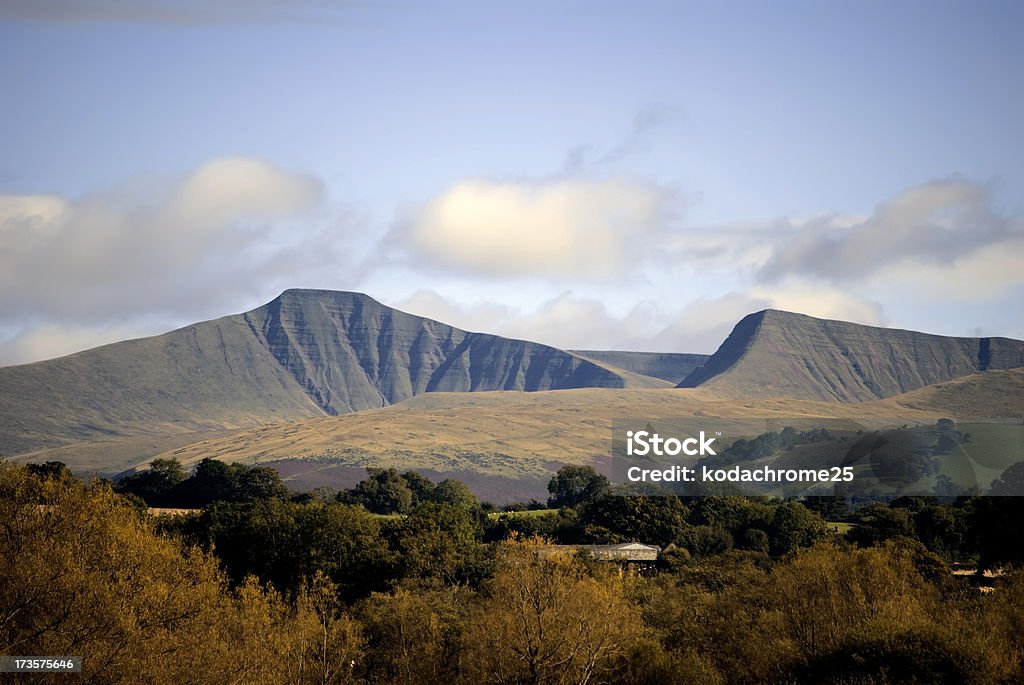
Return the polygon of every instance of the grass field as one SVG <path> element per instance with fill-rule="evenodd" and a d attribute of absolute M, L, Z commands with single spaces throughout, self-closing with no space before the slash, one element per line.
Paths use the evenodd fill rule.
<path fill-rule="evenodd" d="M 816 418 L 846 419 L 861 424 L 931 424 L 944 415 L 961 421 L 961 430 L 973 433 L 974 441 L 965 448 L 969 461 L 946 460 L 942 467 L 951 474 L 987 483 L 1021 455 L 1021 442 L 1012 428 L 972 429 L 972 419 L 1015 415 L 1021 411 L 1019 399 L 1024 395 L 1024 369 L 984 373 L 929 387 L 884 400 L 861 403 L 816 402 L 782 398 L 750 399 L 724 396 L 706 388 L 682 389 L 590 389 L 538 392 L 427 393 L 392 406 L 338 416 L 296 420 L 229 432 L 149 434 L 117 437 L 16 456 L 17 461 L 61 460 L 80 473 L 95 473 L 106 467 L 102 475 L 147 464 L 152 457 L 177 458 L 188 468 L 207 457 L 248 464 L 286 464 L 290 471 L 282 474 L 302 490 L 312 487 L 351 487 L 367 467 L 413 468 L 446 477 L 494 479 L 485 498 L 495 501 L 501 489 L 528 480 L 533 484 L 510 495 L 514 499 L 529 499 L 528 494 L 541 491 L 551 473 L 564 464 L 606 464 L 609 458 L 612 421 L 624 419 L 682 419 L 690 422 L 718 418 L 749 423 L 760 419 L 762 429 L 730 437 L 751 437 L 766 429 L 781 429 L 783 424 L 812 424 Z M 794 460 L 800 455 L 795 451 L 784 459 Z"/>

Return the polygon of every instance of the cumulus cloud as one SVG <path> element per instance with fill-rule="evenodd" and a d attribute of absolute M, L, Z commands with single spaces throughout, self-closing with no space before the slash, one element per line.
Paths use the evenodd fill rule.
<path fill-rule="evenodd" d="M 293 277 L 297 260 L 308 270 L 320 266 L 337 254 L 324 227 L 314 222 L 298 225 L 297 218 L 309 219 L 322 202 L 323 190 L 319 180 L 288 172 L 265 161 L 245 158 L 216 159 L 154 193 L 140 193 L 134 185 L 72 199 L 50 196 L 0 196 L 0 326 L 27 332 L 34 325 L 40 335 L 49 330 L 44 324 L 103 326 L 144 316 L 167 315 L 185 317 L 215 313 L 266 290 L 279 277 Z M 42 338 L 22 338 L 21 350 L 29 341 Z"/>
<path fill-rule="evenodd" d="M 991 247 L 1010 243 L 1017 250 L 1024 235 L 1024 224 L 1019 217 L 1004 217 L 992 209 L 990 195 L 986 188 L 963 180 L 953 179 L 932 182 L 906 190 L 894 198 L 879 205 L 870 217 L 853 223 L 827 216 L 809 223 L 775 249 L 760 271 L 760 278 L 766 282 L 775 282 L 789 275 L 800 274 L 835 283 L 845 283 L 868 277 L 896 266 L 925 267 L 933 270 L 951 267 Z"/>
<path fill-rule="evenodd" d="M 171 208 L 186 222 L 213 226 L 241 218 L 283 218 L 312 207 L 320 200 L 323 190 L 319 182 L 307 176 L 286 173 L 266 161 L 240 157 L 211 160 L 187 177 L 177 190 Z"/>
<path fill-rule="evenodd" d="M 939 299 L 964 303 L 988 301 L 1008 295 L 1015 289 L 1024 286 L 1024 236 L 1008 236 L 991 244 L 978 247 L 947 264 L 920 261 L 911 257 L 880 270 L 873 280 L 887 285 L 897 292 L 927 300 Z"/>
<path fill-rule="evenodd" d="M 501 182 L 474 180 L 461 182 L 396 224 L 391 236 L 392 243 L 407 257 L 439 267 L 494 277 L 538 275 L 547 277 L 607 280 L 621 278 L 658 241 L 671 212 L 671 194 L 655 185 L 617 179 L 599 180 L 559 180 L 547 182 Z"/>

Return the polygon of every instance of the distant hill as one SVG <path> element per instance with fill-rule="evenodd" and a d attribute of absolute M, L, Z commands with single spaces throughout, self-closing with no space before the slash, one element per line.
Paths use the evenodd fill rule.
<path fill-rule="evenodd" d="M 231 429 L 290 419 L 337 414 L 389 405 L 422 393 L 503 390 L 530 391 L 594 387 L 660 387 L 672 384 L 613 368 L 549 346 L 466 331 L 387 307 L 361 293 L 290 289 L 271 302 L 249 312 L 191 325 L 159 336 L 117 343 L 53 360 L 0 369 L 0 452 L 10 455 L 73 442 L 135 434 L 169 434 Z"/>
<path fill-rule="evenodd" d="M 704 365 L 711 355 L 703 354 L 636 352 L 624 351 L 569 350 L 573 353 L 590 360 L 606 364 L 635 373 L 662 379 L 678 384 L 694 371 Z"/>
<path fill-rule="evenodd" d="M 765 310 L 748 316 L 741 320 L 715 354 L 700 368 L 692 372 L 677 387 L 705 387 L 729 394 L 757 397 L 777 396 L 816 400 L 851 402 L 885 398 L 926 386 L 991 369 L 1006 369 L 1024 366 L 1024 341 L 1002 338 L 970 338 L 950 337 L 829 320 L 774 310 Z"/>
<path fill-rule="evenodd" d="M 1019 423 L 1024 417 L 1024 367 L 1006 370 L 994 370 L 962 377 L 911 391 L 882 402 L 894 405 L 893 415 L 903 413 L 900 408 L 918 411 L 939 413 L 957 420 L 984 419 L 1017 419 Z"/>

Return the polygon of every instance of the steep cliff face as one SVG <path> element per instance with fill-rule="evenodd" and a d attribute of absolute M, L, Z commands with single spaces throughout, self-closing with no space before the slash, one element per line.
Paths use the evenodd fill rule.
<path fill-rule="evenodd" d="M 575 355 L 540 344 L 465 331 L 431 320 L 397 311 L 360 294 L 323 291 L 287 291 L 271 303 L 242 316 L 257 338 L 327 414 L 385 406 L 427 391 L 465 392 L 487 390 L 532 391 L 584 387 L 625 387 L 624 377 Z"/>
<path fill-rule="evenodd" d="M 572 354 L 543 345 L 464 331 L 438 322 L 394 310 L 358 293 L 290 289 L 268 304 L 246 313 L 200 323 L 158 336 L 109 345 L 62 358 L 26 365 L 0 368 L 0 453 L 13 454 L 74 441 L 141 432 L 160 433 L 242 427 L 266 422 L 376 408 L 430 391 L 524 390 L 528 391 L 584 387 L 624 387 L 632 382 L 628 374 L 619 373 Z"/>
<path fill-rule="evenodd" d="M 725 392 L 761 397 L 774 396 L 849 402 L 884 398 L 943 381 L 991 369 L 1006 369 L 1024 366 L 1024 342 L 1005 338 L 966 338 L 939 336 L 911 331 L 873 327 L 772 310 L 765 310 L 745 317 L 706 364 L 689 375 L 678 387 L 708 386 Z"/>

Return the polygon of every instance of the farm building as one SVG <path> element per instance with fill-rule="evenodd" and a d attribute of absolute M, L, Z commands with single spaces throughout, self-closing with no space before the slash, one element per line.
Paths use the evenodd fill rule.
<path fill-rule="evenodd" d="M 589 551 L 597 560 L 622 561 L 655 561 L 660 551 L 660 547 L 635 542 L 607 545 L 578 545 L 572 546 L 579 550 Z"/>
<path fill-rule="evenodd" d="M 636 542 L 601 545 L 552 545 L 547 548 L 549 554 L 560 553 L 572 553 L 578 551 L 585 551 L 590 553 L 595 559 L 605 561 L 648 562 L 656 561 L 660 551 L 659 547 Z"/>

